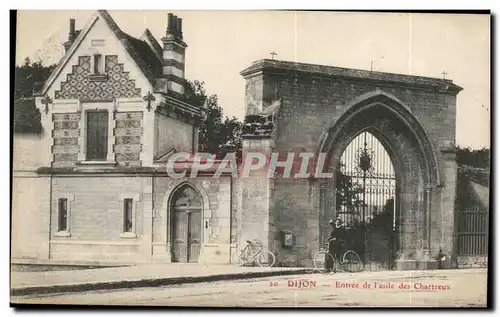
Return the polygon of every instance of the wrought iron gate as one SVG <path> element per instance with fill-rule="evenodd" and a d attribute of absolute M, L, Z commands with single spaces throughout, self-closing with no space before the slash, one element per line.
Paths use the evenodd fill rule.
<path fill-rule="evenodd" d="M 381 143 L 371 133 L 363 132 L 350 143 L 342 155 L 340 163 L 337 168 L 335 189 L 336 201 L 336 217 L 340 218 L 349 232 L 347 246 L 357 252 L 364 261 L 366 269 L 392 269 L 396 255 L 395 251 L 397 247 L 397 230 L 396 226 L 397 210 L 396 180 L 393 165 L 387 152 Z"/>
<path fill-rule="evenodd" d="M 466 210 L 460 210 L 456 211 L 457 250 L 459 256 L 488 256 L 488 212 L 476 206 L 475 206 Z"/>

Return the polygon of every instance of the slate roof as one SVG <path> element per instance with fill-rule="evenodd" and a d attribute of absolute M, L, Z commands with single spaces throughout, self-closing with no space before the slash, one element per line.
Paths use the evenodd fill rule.
<path fill-rule="evenodd" d="M 145 30 L 141 38 L 144 37 L 146 37 L 149 41 L 153 47 L 153 49 L 157 55 L 161 57 L 163 54 L 163 49 L 158 42 L 149 29 L 145 29 Z"/>
<path fill-rule="evenodd" d="M 255 62 L 240 73 L 244 77 L 265 69 L 269 70 L 294 71 L 330 76 L 346 77 L 355 79 L 366 80 L 372 80 L 384 82 L 393 83 L 441 88 L 450 91 L 458 92 L 463 89 L 451 81 L 453 80 L 428 77 L 406 75 L 402 74 L 390 73 L 364 70 L 321 65 L 275 60 L 263 59 Z"/>
<path fill-rule="evenodd" d="M 134 61 L 151 84 L 154 86 L 157 77 L 161 76 L 162 70 L 162 61 L 161 61 L 147 42 L 144 41 L 131 36 L 120 29 L 109 13 L 105 10 L 99 10 L 99 12 L 111 29 L 120 40 Z M 159 44 L 149 30 L 146 30 L 147 35 L 151 40 L 153 45 L 157 44 L 159 48 Z"/>

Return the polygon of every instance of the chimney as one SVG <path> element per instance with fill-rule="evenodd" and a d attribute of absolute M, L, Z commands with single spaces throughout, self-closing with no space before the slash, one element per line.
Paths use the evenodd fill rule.
<path fill-rule="evenodd" d="M 67 52 L 76 38 L 77 37 L 77 33 L 75 27 L 75 19 L 70 19 L 70 26 L 69 30 L 68 41 L 63 44 L 64 47 L 66 52 Z"/>
<path fill-rule="evenodd" d="M 185 51 L 188 45 L 183 41 L 182 28 L 182 19 L 169 12 L 166 35 L 163 39 L 162 37 L 163 45 L 163 76 L 167 81 L 167 87 L 172 96 L 183 100 L 185 85 L 185 78 L 184 74 L 185 68 Z"/>

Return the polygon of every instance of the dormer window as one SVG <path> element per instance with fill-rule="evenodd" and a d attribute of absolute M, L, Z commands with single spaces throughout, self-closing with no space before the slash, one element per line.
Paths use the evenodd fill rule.
<path fill-rule="evenodd" d="M 103 74 L 103 68 L 102 55 L 100 54 L 94 54 L 94 75 L 98 75 Z"/>

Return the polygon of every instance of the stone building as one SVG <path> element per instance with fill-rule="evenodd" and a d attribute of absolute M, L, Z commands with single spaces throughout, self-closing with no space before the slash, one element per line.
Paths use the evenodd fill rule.
<path fill-rule="evenodd" d="M 75 30 L 75 21 L 71 19 L 65 55 L 35 98 L 36 105 L 41 115 L 42 135 L 15 138 L 12 243 L 13 260 L 25 263 L 71 263 L 196 262 L 229 263 L 232 233 L 230 227 L 233 182 L 230 177 L 210 178 L 203 176 L 187 179 L 166 177 L 165 161 L 175 152 L 195 152 L 198 145 L 198 125 L 203 109 L 185 102 L 184 58 L 187 46 L 183 39 L 181 19 L 169 13 L 165 35 L 159 44 L 147 28 L 139 39 L 123 32 L 106 11 L 102 10 L 95 13 L 82 30 Z"/>
<path fill-rule="evenodd" d="M 173 178 L 166 175 L 165 162 L 175 152 L 197 152 L 197 125 L 204 109 L 186 102 L 184 72 L 186 44 L 182 35 L 182 20 L 171 14 L 161 46 L 147 29 L 141 38 L 134 38 L 122 31 L 106 11 L 97 11 L 82 31 L 75 30 L 75 21 L 71 21 L 66 54 L 35 99 L 44 133 L 34 138 L 15 138 L 12 241 L 12 257 L 17 263 L 167 263 L 172 262 L 237 263 L 237 253 L 247 240 L 258 239 L 276 255 L 278 266 L 311 266 L 312 257 L 324 243 L 329 233 L 328 219 L 336 216 L 335 178 L 301 178 L 267 177 L 267 170 L 256 171 L 248 178 L 235 177 L 229 173 L 216 178 L 210 170 L 194 178 Z M 244 70 L 247 116 L 242 152 L 327 154 L 326 171 L 335 172 L 345 149 L 359 133 L 368 132 L 376 137 L 386 150 L 394 166 L 396 189 L 394 193 L 397 244 L 393 247 L 398 256 L 392 260 L 399 269 L 436 267 L 434 259 L 440 252 L 448 255 L 445 265 L 449 267 L 456 258 L 454 247 L 454 207 L 457 173 L 454 150 L 456 107 L 456 96 L 461 89 L 450 80 L 261 59 Z"/>

